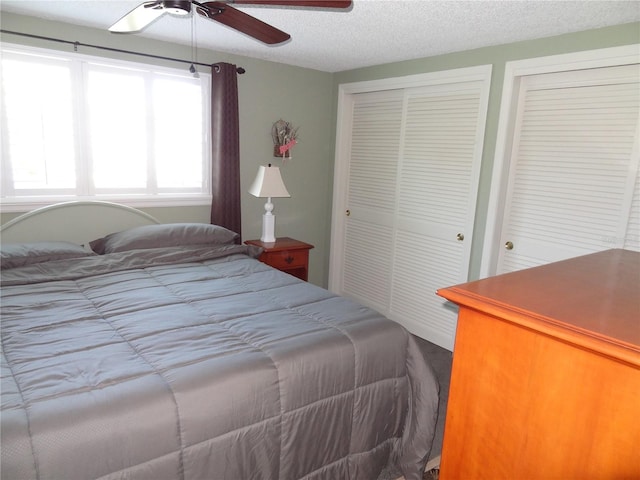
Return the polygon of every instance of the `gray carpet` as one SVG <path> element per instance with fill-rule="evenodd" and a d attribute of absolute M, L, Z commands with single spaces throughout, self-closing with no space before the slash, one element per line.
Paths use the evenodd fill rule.
<path fill-rule="evenodd" d="M 446 408 L 448 397 L 451 372 L 452 358 L 452 352 L 438 346 L 416 336 L 415 338 L 425 357 L 430 363 L 433 368 L 439 383 L 440 388 L 439 407 L 439 413 L 436 428 L 435 437 L 429 459 L 430 460 L 441 455 L 444 429 L 444 423 L 446 415 Z M 401 476 L 402 473 L 390 468 L 383 471 L 377 480 L 394 480 Z M 437 473 L 433 472 L 433 475 L 437 477 Z M 427 478 L 435 478 L 432 476 Z"/>

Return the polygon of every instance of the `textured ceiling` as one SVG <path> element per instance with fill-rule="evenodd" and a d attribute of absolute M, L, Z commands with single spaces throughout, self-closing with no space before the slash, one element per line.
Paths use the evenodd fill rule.
<path fill-rule="evenodd" d="M 640 1 L 599 1 L 593 0 L 567 1 L 545 0 L 509 1 L 371 0 L 354 0 L 352 9 L 344 11 L 263 7 L 236 7 L 291 34 L 292 40 L 277 46 L 267 46 L 218 23 L 197 16 L 194 26 L 197 47 L 331 72 L 424 57 L 614 25 L 640 21 Z M 138 0 L 74 0 L 54 1 L 0 0 L 0 10 L 91 27 L 105 29 L 142 2 Z M 190 19 L 165 15 L 138 35 L 187 45 L 191 44 L 193 23 Z M 11 29 L 3 21 L 2 28 Z"/>

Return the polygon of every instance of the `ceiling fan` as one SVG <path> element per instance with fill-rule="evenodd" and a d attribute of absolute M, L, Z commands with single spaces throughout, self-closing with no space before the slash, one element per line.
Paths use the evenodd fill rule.
<path fill-rule="evenodd" d="M 230 4 L 243 5 L 258 5 L 332 8 L 345 9 L 351 6 L 352 0 L 235 0 L 200 2 L 193 0 L 151 0 L 143 3 L 127 14 L 110 27 L 109 31 L 117 33 L 132 33 L 140 31 L 165 14 L 181 16 L 189 15 L 193 8 L 199 15 L 226 25 L 267 44 L 276 44 L 281 43 L 289 39 L 290 35 L 266 23 L 231 6 Z"/>

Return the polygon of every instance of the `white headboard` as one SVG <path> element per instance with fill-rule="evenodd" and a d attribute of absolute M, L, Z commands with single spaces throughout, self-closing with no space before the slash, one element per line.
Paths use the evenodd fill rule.
<path fill-rule="evenodd" d="M 134 208 L 110 202 L 96 201 L 76 201 L 57 204 L 37 209 L 20 216 L 8 222 L 0 227 L 0 242 L 5 243 L 15 243 L 45 241 L 68 241 L 79 244 L 84 244 L 111 233 L 142 225 L 159 224 L 160 222 L 152 216 Z"/>

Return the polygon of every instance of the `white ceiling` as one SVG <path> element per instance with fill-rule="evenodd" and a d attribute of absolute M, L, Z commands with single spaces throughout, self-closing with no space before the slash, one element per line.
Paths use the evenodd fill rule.
<path fill-rule="evenodd" d="M 331 72 L 430 56 L 608 26 L 640 21 L 640 0 L 626 1 L 579 0 L 575 1 L 541 0 L 480 0 L 472 1 L 450 0 L 354 0 L 352 8 L 346 11 L 265 7 L 236 7 L 292 35 L 292 40 L 277 46 L 267 46 L 216 22 L 196 16 L 194 28 L 197 47 Z M 102 29 L 106 29 L 143 0 L 0 0 L 0 10 Z M 150 38 L 191 45 L 193 23 L 190 19 L 165 15 L 138 35 Z M 1 28 L 11 29 L 4 23 Z"/>

